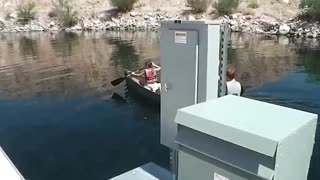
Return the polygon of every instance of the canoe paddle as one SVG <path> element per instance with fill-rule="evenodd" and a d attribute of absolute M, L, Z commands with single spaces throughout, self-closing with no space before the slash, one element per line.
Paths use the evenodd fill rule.
<path fill-rule="evenodd" d="M 121 77 L 119 78 L 114 80 L 110 83 L 114 86 L 116 86 L 123 82 L 125 79 L 125 77 Z"/>
<path fill-rule="evenodd" d="M 121 83 L 125 80 L 125 77 L 121 77 L 112 81 L 111 82 L 112 85 L 115 86 L 119 85 Z M 142 70 L 145 68 L 142 68 L 136 71 L 137 72 Z M 125 73 L 125 76 L 127 76 L 127 73 Z"/>

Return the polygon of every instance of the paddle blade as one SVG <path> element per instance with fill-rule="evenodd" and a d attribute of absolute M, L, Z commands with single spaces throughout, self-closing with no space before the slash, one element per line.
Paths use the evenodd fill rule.
<path fill-rule="evenodd" d="M 126 79 L 124 77 L 120 77 L 122 78 L 119 78 L 115 80 L 114 80 L 110 83 L 114 86 L 118 85 Z"/>

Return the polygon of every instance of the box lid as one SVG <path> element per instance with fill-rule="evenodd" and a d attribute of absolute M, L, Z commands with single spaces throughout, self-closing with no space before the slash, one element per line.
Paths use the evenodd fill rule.
<path fill-rule="evenodd" d="M 178 110 L 176 117 L 175 122 L 179 124 L 212 136 L 246 148 L 266 155 L 272 157 L 275 155 L 278 143 L 282 141 L 287 137 L 296 132 L 301 127 L 310 121 L 317 119 L 317 115 L 276 105 L 266 103 L 237 96 L 230 95 L 224 97 L 198 104 Z"/>

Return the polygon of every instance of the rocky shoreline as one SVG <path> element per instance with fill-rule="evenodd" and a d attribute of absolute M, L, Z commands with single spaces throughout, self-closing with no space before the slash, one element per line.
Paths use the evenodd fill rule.
<path fill-rule="evenodd" d="M 87 18 L 83 17 L 79 19 L 79 23 L 75 26 L 70 28 L 63 28 L 61 24 L 55 19 L 47 19 L 44 21 L 35 20 L 26 25 L 22 25 L 16 22 L 16 18 L 13 14 L 9 20 L 4 20 L 0 19 L 0 33 L 13 32 L 45 31 L 101 31 L 105 30 L 110 31 L 143 31 L 147 30 L 156 31 L 160 26 L 157 21 L 162 20 L 173 20 L 177 19 L 184 20 L 212 20 L 212 18 L 207 18 L 203 15 L 189 15 L 183 16 L 179 15 L 173 16 L 164 12 L 144 13 L 131 12 L 130 14 L 122 15 L 114 17 L 110 15 L 105 17 L 105 15 L 94 18 Z M 320 38 L 320 23 L 308 23 L 297 19 L 281 20 L 265 15 L 255 17 L 251 15 L 246 15 L 239 13 L 228 16 L 221 16 L 213 20 L 221 23 L 228 23 L 232 32 L 254 33 L 270 35 L 283 35 L 291 37 L 304 38 Z"/>

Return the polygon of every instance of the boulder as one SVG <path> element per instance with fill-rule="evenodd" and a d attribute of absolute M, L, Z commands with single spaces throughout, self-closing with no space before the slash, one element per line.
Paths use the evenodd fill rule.
<path fill-rule="evenodd" d="M 256 27 L 255 32 L 261 34 L 265 33 L 262 29 L 258 28 L 257 29 Z"/>
<path fill-rule="evenodd" d="M 54 27 L 55 25 L 54 21 L 52 21 L 49 23 L 49 27 Z"/>
<path fill-rule="evenodd" d="M 306 37 L 311 38 L 313 38 L 313 33 L 312 32 L 308 32 L 306 35 Z"/>
<path fill-rule="evenodd" d="M 187 19 L 191 21 L 196 20 L 194 19 L 196 18 L 191 15 L 189 15 Z"/>
<path fill-rule="evenodd" d="M 10 13 L 8 17 L 12 19 L 17 19 L 18 15 L 17 16 L 17 12 L 14 12 Z"/>
<path fill-rule="evenodd" d="M 284 24 L 280 26 L 279 29 L 279 33 L 283 35 L 285 35 L 289 33 L 290 31 L 290 27 L 286 24 Z"/>
<path fill-rule="evenodd" d="M 135 12 L 131 12 L 130 15 L 131 17 L 135 17 L 141 15 L 139 13 Z"/>
<path fill-rule="evenodd" d="M 317 38 L 318 37 L 318 33 L 314 32 L 313 34 L 313 38 Z"/>

